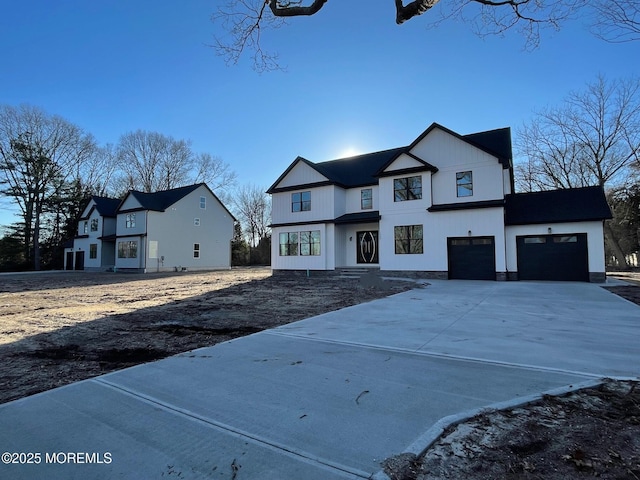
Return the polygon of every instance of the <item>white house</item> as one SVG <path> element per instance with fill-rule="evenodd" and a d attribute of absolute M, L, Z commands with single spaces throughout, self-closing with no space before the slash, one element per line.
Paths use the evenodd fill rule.
<path fill-rule="evenodd" d="M 71 247 L 66 249 L 64 263 L 67 270 L 77 269 L 102 270 L 115 267 L 115 261 L 116 212 L 121 200 L 97 196 L 93 196 L 84 209 L 79 220 L 77 232 Z"/>
<path fill-rule="evenodd" d="M 89 204 L 79 224 L 79 235 L 74 239 L 73 256 L 67 253 L 66 260 L 75 259 L 75 269 L 131 271 L 140 272 L 227 269 L 231 268 L 231 244 L 235 218 L 206 185 L 204 183 L 152 193 L 129 191 L 122 201 L 118 200 L 112 216 L 102 216 L 98 210 L 92 211 Z M 113 229 L 100 236 L 91 234 L 95 215 L 98 224 L 110 225 L 113 221 Z M 84 234 L 86 222 L 88 222 L 88 234 Z M 98 252 L 94 258 L 94 251 Z"/>
<path fill-rule="evenodd" d="M 506 128 L 462 136 L 435 123 L 408 146 L 316 164 L 299 156 L 268 190 L 272 197 L 272 270 L 333 270 L 351 267 L 361 267 L 379 269 L 390 274 L 417 275 L 429 278 L 474 279 L 539 279 L 603 281 L 605 277 L 603 223 L 611 214 L 601 187 L 514 195 L 514 185 L 510 128 Z"/>

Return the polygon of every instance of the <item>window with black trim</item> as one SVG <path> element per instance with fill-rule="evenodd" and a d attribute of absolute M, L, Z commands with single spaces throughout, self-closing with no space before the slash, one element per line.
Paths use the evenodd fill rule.
<path fill-rule="evenodd" d="M 93 233 L 94 232 L 98 231 L 99 221 L 97 218 L 91 220 L 91 224 L 90 229 Z"/>
<path fill-rule="evenodd" d="M 138 245 L 137 241 L 125 241 L 121 242 L 118 242 L 118 258 L 137 258 Z"/>
<path fill-rule="evenodd" d="M 89 222 L 85 221 L 83 223 L 83 233 L 86 234 L 88 233 L 88 223 Z"/>
<path fill-rule="evenodd" d="M 193 250 L 193 258 L 200 258 L 200 244 L 198 243 L 194 243 Z"/>
<path fill-rule="evenodd" d="M 288 232 L 286 233 L 280 233 L 279 238 L 279 252 L 280 256 L 298 256 L 298 232 Z"/>
<path fill-rule="evenodd" d="M 423 225 L 409 225 L 407 226 L 395 226 L 394 229 L 395 251 L 396 254 L 423 254 Z"/>
<path fill-rule="evenodd" d="M 311 191 L 306 191 L 304 192 L 300 192 L 292 193 L 291 196 L 292 212 L 311 211 Z"/>
<path fill-rule="evenodd" d="M 404 201 L 422 199 L 422 176 L 412 176 L 410 177 L 406 177 L 394 179 L 394 202 L 399 202 Z"/>
<path fill-rule="evenodd" d="M 201 195 L 199 202 L 200 209 L 206 209 L 206 197 L 202 196 Z"/>
<path fill-rule="evenodd" d="M 372 194 L 372 190 L 371 188 L 361 189 L 361 209 L 372 209 L 373 207 Z"/>
<path fill-rule="evenodd" d="M 97 244 L 90 244 L 89 247 L 89 258 L 92 259 L 96 259 L 97 257 Z"/>
<path fill-rule="evenodd" d="M 456 179 L 457 197 L 465 197 L 473 195 L 473 190 L 472 171 L 467 171 L 463 172 L 456 172 Z"/>
<path fill-rule="evenodd" d="M 316 256 L 320 255 L 320 230 L 314 231 L 306 231 L 300 232 L 300 255 L 302 256 L 309 255 Z"/>
<path fill-rule="evenodd" d="M 136 225 L 136 214 L 134 213 L 129 213 L 131 214 L 126 214 L 125 221 L 125 228 L 134 228 Z"/>

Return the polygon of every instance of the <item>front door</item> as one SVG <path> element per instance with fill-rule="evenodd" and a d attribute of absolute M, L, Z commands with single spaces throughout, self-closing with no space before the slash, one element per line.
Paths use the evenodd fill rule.
<path fill-rule="evenodd" d="M 357 242 L 356 246 L 357 250 L 357 264 L 378 264 L 378 231 L 362 231 L 357 233 Z"/>
<path fill-rule="evenodd" d="M 84 251 L 78 251 L 76 252 L 75 253 L 75 270 L 84 270 Z"/>

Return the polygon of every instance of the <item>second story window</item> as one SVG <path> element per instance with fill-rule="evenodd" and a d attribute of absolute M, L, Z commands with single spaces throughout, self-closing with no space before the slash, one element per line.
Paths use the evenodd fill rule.
<path fill-rule="evenodd" d="M 394 201 L 396 202 L 420 199 L 422 198 L 422 187 L 421 176 L 413 176 L 411 177 L 407 177 L 394 179 Z"/>
<path fill-rule="evenodd" d="M 94 232 L 98 231 L 98 227 L 99 221 L 98 219 L 92 219 L 91 222 L 91 231 Z"/>
<path fill-rule="evenodd" d="M 85 221 L 83 223 L 83 234 L 87 234 L 88 232 L 88 223 L 89 222 Z"/>
<path fill-rule="evenodd" d="M 473 195 L 473 190 L 472 171 L 467 171 L 463 172 L 456 172 L 456 179 L 457 197 L 465 197 Z"/>
<path fill-rule="evenodd" d="M 134 228 L 136 224 L 136 216 L 135 212 L 130 214 L 126 214 L 125 221 L 125 228 Z"/>
<path fill-rule="evenodd" d="M 362 189 L 361 192 L 361 209 L 372 209 L 373 207 L 372 196 L 372 191 L 371 187 L 366 189 Z"/>
<path fill-rule="evenodd" d="M 292 208 L 292 212 L 309 211 L 311 210 L 311 192 L 309 191 L 302 192 L 292 193 L 291 198 Z"/>
<path fill-rule="evenodd" d="M 202 196 L 201 195 L 199 206 L 200 204 L 200 209 L 206 209 L 206 197 Z"/>

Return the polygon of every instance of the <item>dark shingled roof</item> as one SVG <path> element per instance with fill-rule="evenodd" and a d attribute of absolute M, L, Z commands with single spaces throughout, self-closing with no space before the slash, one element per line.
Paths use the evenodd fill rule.
<path fill-rule="evenodd" d="M 510 194 L 505 197 L 505 225 L 517 225 L 551 223 L 589 221 L 600 220 L 612 218 L 612 214 L 608 204 L 602 187 L 584 187 L 584 188 L 556 190 L 528 193 Z"/>
<path fill-rule="evenodd" d="M 379 211 L 374 211 L 370 211 L 351 213 L 343 215 L 335 219 L 334 223 L 337 224 L 365 223 L 370 222 L 376 222 L 380 220 L 380 216 Z"/>
<path fill-rule="evenodd" d="M 105 197 L 93 196 L 92 198 L 95 203 L 95 207 L 99 214 L 104 217 L 115 217 L 117 209 L 122 199 L 117 199 Z"/>
<path fill-rule="evenodd" d="M 462 137 L 469 142 L 489 151 L 494 152 L 496 156 L 500 159 L 500 163 L 506 168 L 511 166 L 512 158 L 512 153 L 511 132 L 509 127 L 471 134 L 465 135 Z"/>
<path fill-rule="evenodd" d="M 324 162 L 313 164 L 314 168 L 326 177 L 331 181 L 345 188 L 377 184 L 378 180 L 375 176 L 378 170 L 388 163 L 391 160 L 407 150 L 406 146 L 393 149 Z"/>
<path fill-rule="evenodd" d="M 381 172 L 404 152 L 423 164 L 423 169 L 436 172 L 438 168 L 411 154 L 410 150 L 435 128 L 439 128 L 448 133 L 497 157 L 504 168 L 510 168 L 512 160 L 510 128 L 504 128 L 462 136 L 436 123 L 434 123 L 409 145 L 382 151 L 317 163 L 312 162 L 302 157 L 297 158 L 266 192 L 271 193 L 295 189 L 299 186 L 284 187 L 278 188 L 277 186 L 295 166 L 299 162 L 303 162 L 327 178 L 327 183 L 334 184 L 344 188 L 352 188 L 378 184 L 378 177 L 385 175 Z"/>
<path fill-rule="evenodd" d="M 136 191 L 131 191 L 130 194 L 134 196 L 145 210 L 164 211 L 169 207 L 204 184 L 196 184 L 189 186 L 151 193 L 147 193 Z"/>

